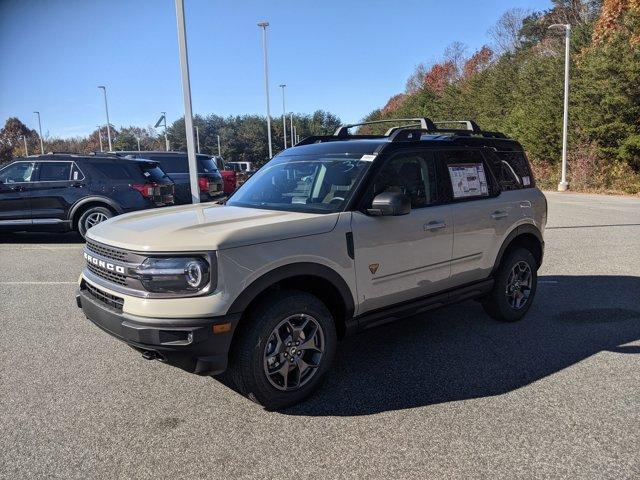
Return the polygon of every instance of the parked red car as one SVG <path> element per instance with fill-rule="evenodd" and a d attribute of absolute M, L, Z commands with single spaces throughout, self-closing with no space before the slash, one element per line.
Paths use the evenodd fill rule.
<path fill-rule="evenodd" d="M 214 156 L 213 158 L 216 162 L 219 171 L 222 176 L 223 180 L 223 185 L 225 195 L 229 195 L 234 192 L 237 186 L 237 175 L 235 171 L 228 169 L 225 162 L 221 156 Z"/>

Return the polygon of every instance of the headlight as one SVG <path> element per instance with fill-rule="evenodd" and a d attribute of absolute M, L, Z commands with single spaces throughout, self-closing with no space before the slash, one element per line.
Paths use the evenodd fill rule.
<path fill-rule="evenodd" d="M 202 258 L 194 257 L 177 257 L 175 258 L 148 258 L 135 271 L 144 287 L 150 292 L 159 293 L 192 293 L 204 289 L 210 282 L 210 264 Z"/>

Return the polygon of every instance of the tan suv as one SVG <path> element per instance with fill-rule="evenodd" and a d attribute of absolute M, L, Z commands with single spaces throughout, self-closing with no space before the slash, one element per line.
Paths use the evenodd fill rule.
<path fill-rule="evenodd" d="M 270 409 L 297 403 L 317 388 L 332 364 L 338 340 L 348 334 L 461 300 L 478 298 L 490 316 L 503 322 L 522 319 L 534 300 L 538 268 L 542 262 L 547 208 L 545 198 L 535 185 L 521 145 L 501 134 L 481 131 L 474 122 L 461 122 L 462 128 L 446 128 L 427 119 L 396 119 L 397 123 L 412 125 L 392 128 L 384 135 L 350 135 L 351 125 L 339 128 L 333 136 L 309 137 L 278 155 L 249 179 L 224 205 L 188 205 L 118 216 L 89 230 L 77 301 L 90 321 L 148 357 L 203 375 L 223 374 L 235 389 Z"/>

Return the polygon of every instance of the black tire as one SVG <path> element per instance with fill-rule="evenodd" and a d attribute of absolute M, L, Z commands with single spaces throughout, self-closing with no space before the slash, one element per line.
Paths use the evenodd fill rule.
<path fill-rule="evenodd" d="M 88 229 L 98 223 L 91 222 L 96 217 L 107 217 L 100 221 L 103 221 L 113 217 L 113 212 L 109 208 L 102 206 L 95 206 L 89 208 L 82 213 L 79 218 L 77 224 L 77 230 L 84 239 Z"/>
<path fill-rule="evenodd" d="M 495 276 L 495 283 L 493 289 L 482 301 L 482 306 L 487 314 L 498 321 L 509 322 L 514 322 L 519 320 L 526 314 L 532 303 L 537 289 L 537 263 L 531 252 L 524 248 L 516 248 L 507 254 L 502 261 Z M 525 267 L 529 269 L 531 279 L 529 288 L 525 285 L 516 286 L 510 280 L 515 267 L 520 273 Z M 520 297 L 514 301 L 514 296 Z M 519 307 L 518 302 L 522 302 Z"/>
<path fill-rule="evenodd" d="M 335 323 L 328 309 L 318 298 L 308 293 L 294 290 L 286 290 L 269 295 L 255 306 L 242 321 L 230 355 L 229 367 L 224 376 L 225 382 L 253 401 L 270 410 L 283 408 L 300 402 L 314 392 L 321 384 L 333 361 L 337 342 Z M 323 350 L 317 367 L 311 371 L 305 383 L 295 389 L 284 391 L 275 387 L 271 382 L 279 379 L 279 375 L 273 375 L 270 381 L 266 371 L 266 359 L 267 345 L 272 346 L 274 329 L 288 318 L 298 316 L 302 319 L 312 317 L 321 331 L 323 339 L 322 344 Z M 297 367 L 298 363 L 290 365 L 293 369 L 288 378 L 295 379 Z M 314 352 L 304 351 L 301 358 L 306 359 L 308 355 L 318 355 Z M 275 363 L 275 368 L 279 365 L 284 366 L 287 362 L 285 358 L 284 362 Z M 284 358 L 282 353 L 278 358 Z"/>

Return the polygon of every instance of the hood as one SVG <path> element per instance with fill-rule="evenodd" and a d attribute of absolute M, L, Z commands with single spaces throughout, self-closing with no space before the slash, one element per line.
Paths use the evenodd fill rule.
<path fill-rule="evenodd" d="M 335 227 L 339 214 L 315 214 L 277 211 L 210 204 L 198 204 L 140 211 L 115 217 L 91 228 L 86 235 L 89 239 L 112 246 L 135 251 L 164 252 L 218 250 L 303 236 L 314 235 L 329 232 Z"/>

